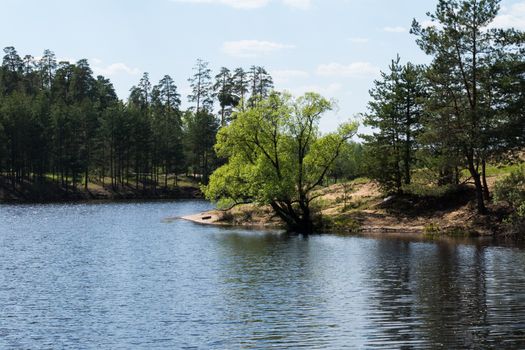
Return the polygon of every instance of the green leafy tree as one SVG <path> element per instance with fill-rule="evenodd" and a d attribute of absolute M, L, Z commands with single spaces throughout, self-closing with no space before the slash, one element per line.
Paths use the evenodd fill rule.
<path fill-rule="evenodd" d="M 309 234 L 313 229 L 313 216 L 310 203 L 317 197 L 312 192 L 321 185 L 337 159 L 344 144 L 355 134 L 357 124 L 343 124 L 336 133 L 321 135 L 318 129 L 318 124 L 323 113 L 332 108 L 332 103 L 315 93 L 308 93 L 296 99 L 286 94 L 271 93 L 269 97 L 260 101 L 257 105 L 244 111 L 238 112 L 230 125 L 220 130 L 217 139 L 216 150 L 219 156 L 229 160 L 213 173 L 209 184 L 204 190 L 207 198 L 225 205 L 249 202 L 270 205 L 276 213 L 292 230 Z"/>

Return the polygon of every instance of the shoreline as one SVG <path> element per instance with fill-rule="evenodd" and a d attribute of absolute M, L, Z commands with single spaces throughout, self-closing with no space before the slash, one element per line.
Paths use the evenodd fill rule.
<path fill-rule="evenodd" d="M 327 230 L 317 234 L 321 235 L 323 234 L 348 237 L 358 237 L 378 239 L 388 239 L 405 240 L 413 242 L 441 242 L 443 243 L 452 242 L 456 244 L 484 244 L 497 242 L 503 244 L 509 242 L 497 240 L 497 236 L 488 236 L 484 235 L 472 236 L 453 236 L 444 234 L 438 235 L 434 235 L 426 234 L 423 228 L 415 227 L 391 227 L 369 226 L 354 232 L 350 231 L 346 232 Z M 267 225 L 246 222 L 241 224 L 235 224 L 221 221 L 219 216 L 221 211 L 216 210 L 212 210 L 179 217 L 178 219 L 190 222 L 197 225 L 212 226 L 223 228 L 266 230 L 278 230 L 285 233 L 285 229 L 283 226 L 266 224 Z"/>
<path fill-rule="evenodd" d="M 314 204 L 318 218 L 320 219 L 317 232 L 345 235 L 356 234 L 378 237 L 390 236 L 397 237 L 448 237 L 461 238 L 492 237 L 504 234 L 500 220 L 501 208 L 491 207 L 491 215 L 478 216 L 472 203 L 473 189 L 468 186 L 459 187 L 454 191 L 436 196 L 401 195 L 384 198 L 376 183 L 369 181 L 355 181 L 344 185 L 336 184 L 317 190 L 319 201 Z M 253 204 L 243 204 L 228 210 L 212 210 L 184 216 L 181 219 L 202 225 L 211 225 L 225 227 L 276 229 L 286 230 L 284 223 L 277 217 L 270 207 Z"/>
<path fill-rule="evenodd" d="M 13 205 L 20 204 L 43 204 L 66 203 L 89 203 L 106 202 L 137 201 L 180 200 L 203 199 L 203 195 L 199 188 L 191 186 L 184 186 L 173 189 L 153 191 L 131 190 L 128 189 L 119 191 L 104 189 L 103 191 L 78 189 L 74 191 L 65 192 L 61 191 L 57 192 L 19 192 L 7 191 L 6 188 L 0 188 L 0 204 L 9 204 Z"/>
<path fill-rule="evenodd" d="M 277 229 L 284 229 L 284 225 L 273 224 L 269 223 L 263 224 L 254 222 L 232 223 L 222 221 L 220 216 L 221 214 L 219 210 L 212 210 L 180 217 L 180 219 L 202 225 L 213 226 L 240 227 L 238 228 L 253 227 L 257 227 Z M 359 232 L 371 235 L 390 233 L 394 234 L 403 233 L 410 235 L 419 235 L 424 233 L 424 227 L 412 227 L 408 226 L 406 227 L 384 226 L 366 226 L 360 228 Z"/>

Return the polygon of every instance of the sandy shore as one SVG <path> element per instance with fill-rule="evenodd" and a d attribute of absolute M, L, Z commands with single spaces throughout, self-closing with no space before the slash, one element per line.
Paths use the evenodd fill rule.
<path fill-rule="evenodd" d="M 225 212 L 218 210 L 213 210 L 180 217 L 180 219 L 203 225 L 210 225 L 230 227 L 249 228 L 272 229 L 279 229 L 283 228 L 282 223 L 272 219 L 267 215 L 259 216 L 255 215 L 249 219 L 245 218 L 240 219 L 239 217 L 235 218 L 232 217 L 232 220 L 225 220 L 224 218 Z M 242 209 L 241 211 L 237 211 L 237 213 L 242 213 Z M 229 211 L 225 213 L 230 213 L 233 211 Z"/>
<path fill-rule="evenodd" d="M 206 225 L 225 225 L 225 223 L 219 221 L 220 219 L 219 213 L 216 211 L 211 211 L 207 212 L 202 212 L 197 214 L 189 215 L 181 217 L 181 219 L 199 224 Z"/>

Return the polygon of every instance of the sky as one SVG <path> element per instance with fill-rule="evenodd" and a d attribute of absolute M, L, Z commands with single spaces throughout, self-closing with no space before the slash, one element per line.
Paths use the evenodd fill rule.
<path fill-rule="evenodd" d="M 403 62 L 427 63 L 431 60 L 418 48 L 409 30 L 413 19 L 427 24 L 426 13 L 435 9 L 437 0 L 151 0 L 0 0 L 2 19 L 0 23 L 0 47 L 14 46 L 22 57 L 28 53 L 38 58 L 45 49 L 51 49 L 60 60 L 76 61 L 87 57 L 95 74 L 101 74 L 111 79 L 120 98 L 127 99 L 131 86 L 136 85 L 144 72 L 149 72 L 153 84 L 168 73 L 174 79 L 183 98 L 189 93 L 188 79 L 197 58 L 208 61 L 215 74 L 222 65 L 232 69 L 237 67 L 264 66 L 273 76 L 277 90 L 286 90 L 296 95 L 313 90 L 337 102 L 337 108 L 325 115 L 321 122 L 321 131 L 334 131 L 340 123 L 352 119 L 365 112 L 369 97 L 368 92 L 381 70 L 387 70 L 391 61 L 399 53 Z M 525 29 L 525 0 L 503 0 L 500 14 L 496 20 L 498 26 Z M 189 106 L 185 97 L 183 107 Z"/>

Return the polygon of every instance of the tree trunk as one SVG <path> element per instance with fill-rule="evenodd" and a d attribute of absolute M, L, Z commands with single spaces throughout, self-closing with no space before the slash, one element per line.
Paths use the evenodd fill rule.
<path fill-rule="evenodd" d="M 310 235 L 313 231 L 313 224 L 309 207 L 306 201 L 301 200 L 299 205 L 301 213 L 297 213 L 289 201 L 281 205 L 275 201 L 270 204 L 274 210 L 277 215 L 285 222 L 289 231 L 305 235 Z"/>
<path fill-rule="evenodd" d="M 406 128 L 405 133 L 406 133 L 405 156 L 405 184 L 408 185 L 411 183 L 411 142 L 412 144 L 411 135 L 411 126 L 412 122 L 410 117 L 411 115 L 410 113 L 411 109 L 410 96 L 407 97 L 406 116 Z"/>
<path fill-rule="evenodd" d="M 474 158 L 471 152 L 467 158 L 469 172 L 474 180 L 476 192 L 477 209 L 479 214 L 485 214 L 486 210 L 483 193 L 483 188 L 480 175 L 474 164 Z"/>
<path fill-rule="evenodd" d="M 85 183 L 84 188 L 86 192 L 88 191 L 88 187 L 89 175 L 89 171 L 87 165 L 86 167 L 85 172 L 84 176 L 85 174 Z"/>
<path fill-rule="evenodd" d="M 489 201 L 490 199 L 490 193 L 486 177 L 486 161 L 484 158 L 482 161 L 482 175 L 483 193 L 485 201 Z"/>

